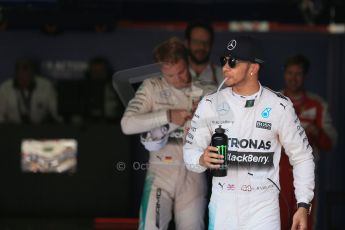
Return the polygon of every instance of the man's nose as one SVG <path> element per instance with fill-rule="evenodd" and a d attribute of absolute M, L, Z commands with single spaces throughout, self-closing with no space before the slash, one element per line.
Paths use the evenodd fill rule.
<path fill-rule="evenodd" d="M 228 71 L 233 69 L 229 66 L 228 62 L 227 61 L 223 67 L 223 70 L 227 70 Z"/>

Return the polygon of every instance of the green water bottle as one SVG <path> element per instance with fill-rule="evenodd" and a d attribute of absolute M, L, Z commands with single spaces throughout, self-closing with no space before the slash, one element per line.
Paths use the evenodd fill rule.
<path fill-rule="evenodd" d="M 211 144 L 213 146 L 218 148 L 218 155 L 223 155 L 224 159 L 223 157 L 224 162 L 221 164 L 219 169 L 211 169 L 212 175 L 216 177 L 223 177 L 227 175 L 227 171 L 228 165 L 227 166 L 228 146 L 228 137 L 225 133 L 225 129 L 222 128 L 221 125 L 219 127 L 215 129 L 215 133 L 212 135 Z"/>

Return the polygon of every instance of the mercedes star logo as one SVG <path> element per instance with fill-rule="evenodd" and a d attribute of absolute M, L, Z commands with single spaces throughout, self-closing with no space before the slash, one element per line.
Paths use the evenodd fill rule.
<path fill-rule="evenodd" d="M 217 110 L 220 115 L 224 115 L 228 113 L 230 109 L 230 107 L 228 103 L 224 102 L 222 104 L 218 106 Z"/>
<path fill-rule="evenodd" d="M 229 50 L 233 50 L 236 46 L 237 43 L 236 40 L 232 40 L 228 43 L 227 48 Z"/>

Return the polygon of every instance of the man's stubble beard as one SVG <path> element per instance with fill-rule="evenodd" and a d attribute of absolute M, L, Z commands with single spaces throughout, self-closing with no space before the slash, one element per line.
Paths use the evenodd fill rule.
<path fill-rule="evenodd" d="M 205 64 L 209 62 L 210 57 L 210 53 L 209 53 L 205 56 L 206 57 L 200 60 L 196 58 L 190 50 L 189 51 L 189 55 L 191 59 L 191 61 L 198 65 Z"/>

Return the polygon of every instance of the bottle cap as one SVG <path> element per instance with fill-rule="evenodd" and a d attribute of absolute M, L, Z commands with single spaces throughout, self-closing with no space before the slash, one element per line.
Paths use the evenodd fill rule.
<path fill-rule="evenodd" d="M 225 129 L 222 128 L 220 124 L 219 127 L 215 129 L 215 132 L 218 133 L 225 133 Z"/>

